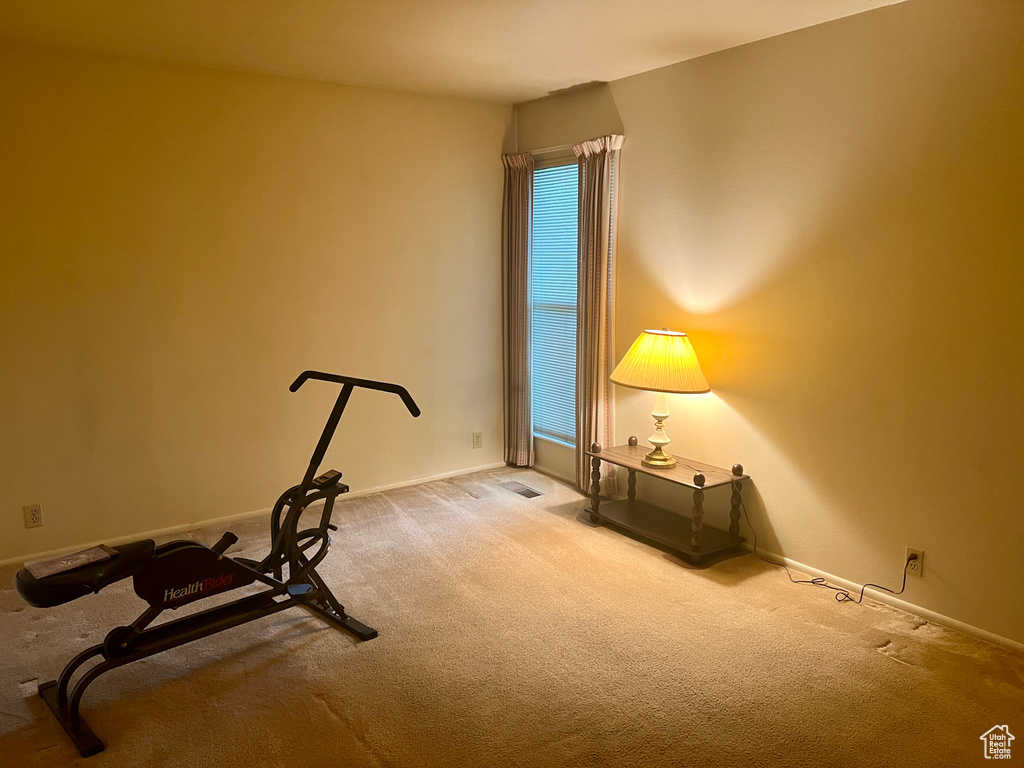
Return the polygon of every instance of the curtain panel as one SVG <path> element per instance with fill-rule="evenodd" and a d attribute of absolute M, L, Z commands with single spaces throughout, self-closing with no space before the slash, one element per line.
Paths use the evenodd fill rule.
<path fill-rule="evenodd" d="M 502 155 L 504 167 L 504 185 L 502 219 L 503 396 L 504 408 L 504 458 L 507 465 L 528 467 L 534 464 L 534 451 L 532 431 L 531 374 L 530 365 L 531 333 L 529 313 L 530 275 L 529 263 L 533 189 L 534 160 L 530 153 Z"/>
<path fill-rule="evenodd" d="M 575 145 L 573 150 L 578 160 L 579 176 L 579 212 L 578 237 L 579 259 L 578 286 L 576 415 L 577 438 L 576 455 L 576 485 L 586 492 L 590 487 L 590 462 L 585 452 L 595 441 L 606 447 L 612 446 L 614 410 L 609 376 L 614 367 L 612 312 L 613 308 L 614 238 L 613 224 L 615 199 L 613 174 L 623 142 L 623 135 L 611 135 Z M 602 472 L 602 493 L 614 493 L 614 472 Z"/>

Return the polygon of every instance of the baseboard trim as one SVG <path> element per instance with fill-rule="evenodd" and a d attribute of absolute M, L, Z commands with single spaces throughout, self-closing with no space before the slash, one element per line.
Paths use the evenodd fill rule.
<path fill-rule="evenodd" d="M 1024 652 L 1024 643 L 1007 638 L 917 605 L 881 591 L 869 588 L 864 595 L 868 598 L 887 604 L 932 622 L 1019 652 Z M 825 579 L 830 583 L 844 588 L 854 593 L 858 593 L 862 586 L 833 574 L 828 573 L 775 553 L 762 551 L 760 553 L 797 571 Z M 748 551 L 752 551 L 752 547 L 747 546 Z"/>
<path fill-rule="evenodd" d="M 207 527 L 215 527 L 270 514 L 272 507 L 224 516 L 196 521 L 165 528 L 147 531 L 44 551 L 0 560 L 0 567 L 23 563 L 27 561 L 49 559 L 103 544 L 114 546 L 148 538 L 155 538 Z M 413 486 L 444 479 L 506 467 L 504 461 L 390 483 L 371 487 L 347 494 L 345 498 L 355 498 L 394 489 Z"/>
<path fill-rule="evenodd" d="M 192 522 L 175 526 L 143 532 L 0 560 L 0 567 L 59 556 L 102 544 L 114 546 L 146 538 L 154 538 L 206 527 L 215 527 L 266 515 L 272 510 L 268 508 Z M 1024 653 L 1024 643 L 1007 638 L 917 605 L 872 588 L 866 595 L 871 599 L 887 604 L 927 620 L 1016 651 Z M 505 462 L 498 462 L 375 486 L 349 494 L 347 498 L 353 498 L 499 468 L 506 467 Z M 768 552 L 763 554 L 789 567 L 812 576 L 825 578 L 828 582 L 858 593 L 862 585 L 775 553 Z M 568 482 L 572 482 L 551 472 L 534 466 L 538 471 Z"/>

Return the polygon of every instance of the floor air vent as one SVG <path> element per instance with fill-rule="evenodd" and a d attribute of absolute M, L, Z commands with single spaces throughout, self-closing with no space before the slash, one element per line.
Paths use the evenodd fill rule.
<path fill-rule="evenodd" d="M 504 488 L 520 495 L 526 498 L 534 498 L 543 495 L 543 494 L 521 483 L 514 481 L 499 484 Z"/>

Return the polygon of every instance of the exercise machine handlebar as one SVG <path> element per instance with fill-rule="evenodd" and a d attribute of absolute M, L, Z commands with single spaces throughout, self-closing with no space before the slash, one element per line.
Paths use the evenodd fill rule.
<path fill-rule="evenodd" d="M 308 370 L 302 373 L 289 387 L 291 392 L 295 392 L 309 379 L 316 379 L 324 381 L 343 384 L 397 394 L 401 398 L 412 415 L 418 417 L 421 411 L 407 390 L 399 385 L 362 379 Z"/>
<path fill-rule="evenodd" d="M 422 413 L 407 390 L 400 385 L 374 381 L 327 373 L 306 370 L 288 388 L 295 393 L 307 379 L 313 379 L 342 384 L 342 390 L 328 419 L 320 439 L 313 453 L 306 473 L 296 493 L 295 499 L 303 498 L 311 487 L 314 478 L 329 446 L 348 400 L 355 388 L 364 388 L 393 393 L 399 395 L 414 418 Z"/>

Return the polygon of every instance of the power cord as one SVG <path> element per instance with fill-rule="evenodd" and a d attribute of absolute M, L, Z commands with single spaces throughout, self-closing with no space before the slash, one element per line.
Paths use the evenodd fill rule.
<path fill-rule="evenodd" d="M 822 577 L 801 580 L 795 579 L 787 566 L 773 561 L 758 553 L 757 546 L 757 534 L 750 522 L 744 503 L 741 498 L 740 505 L 745 521 L 753 536 L 753 552 L 755 556 L 767 563 L 783 568 L 792 583 L 797 584 L 805 584 L 835 591 L 835 598 L 837 602 L 853 602 L 859 604 L 863 601 L 865 589 L 871 587 L 896 595 L 902 594 L 906 588 L 907 570 L 911 562 L 919 557 L 915 554 L 908 555 L 903 571 L 903 580 L 901 588 L 898 592 L 877 584 L 867 583 L 862 586 L 858 598 L 854 599 L 847 589 L 830 584 Z"/>

